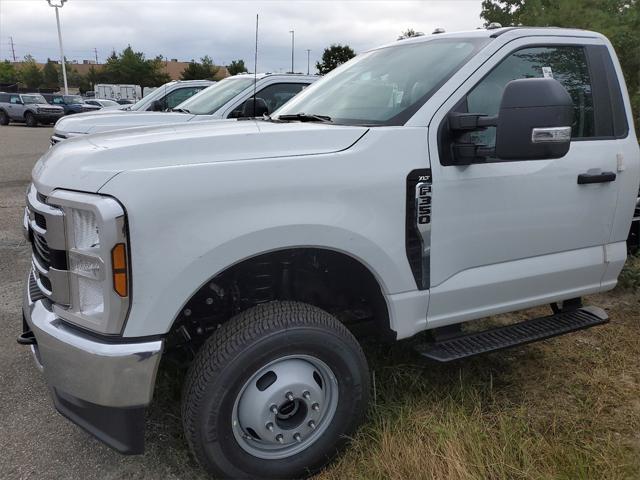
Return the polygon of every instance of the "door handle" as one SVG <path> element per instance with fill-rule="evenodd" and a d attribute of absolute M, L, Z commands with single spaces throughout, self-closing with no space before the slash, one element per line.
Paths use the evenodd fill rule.
<path fill-rule="evenodd" d="M 615 181 L 616 177 L 616 173 L 612 172 L 602 172 L 593 174 L 587 173 L 583 173 L 578 175 L 577 182 L 579 184 L 585 184 L 604 183 L 611 182 Z"/>

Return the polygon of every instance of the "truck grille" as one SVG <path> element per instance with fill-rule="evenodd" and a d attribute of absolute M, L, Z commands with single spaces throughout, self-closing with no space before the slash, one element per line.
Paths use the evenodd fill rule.
<path fill-rule="evenodd" d="M 27 193 L 27 204 L 24 221 L 25 234 L 32 246 L 32 271 L 29 281 L 29 290 L 31 299 L 45 297 L 56 303 L 64 305 L 69 305 L 69 290 L 67 256 L 65 249 L 64 226 L 64 218 L 63 211 L 46 203 L 46 198 L 38 193 L 32 184 Z M 40 292 L 37 296 L 35 289 Z"/>
<path fill-rule="evenodd" d="M 40 107 L 38 110 L 39 113 L 51 113 L 56 114 L 63 113 L 58 109 L 44 107 Z"/>

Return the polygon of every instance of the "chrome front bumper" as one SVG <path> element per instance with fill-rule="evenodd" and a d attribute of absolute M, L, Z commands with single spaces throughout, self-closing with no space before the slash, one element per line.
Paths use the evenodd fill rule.
<path fill-rule="evenodd" d="M 36 362 L 43 372 L 48 385 L 52 388 L 84 401 L 107 407 L 136 407 L 148 405 L 152 399 L 156 374 L 162 351 L 163 340 L 126 343 L 112 343 L 100 341 L 82 334 L 66 325 L 51 311 L 45 307 L 45 300 L 31 301 L 27 279 L 24 291 L 23 313 L 27 324 L 34 334 L 37 344 L 33 348 Z"/>

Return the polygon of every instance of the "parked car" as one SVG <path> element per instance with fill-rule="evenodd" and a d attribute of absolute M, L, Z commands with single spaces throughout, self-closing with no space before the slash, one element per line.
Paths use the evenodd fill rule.
<path fill-rule="evenodd" d="M 105 114 L 64 119 L 56 124 L 51 140 L 52 145 L 68 137 L 86 134 L 140 126 L 203 121 L 230 118 L 244 118 L 271 113 L 320 77 L 292 74 L 261 74 L 256 76 L 255 85 L 256 99 L 255 106 L 257 111 L 253 114 L 254 75 L 239 75 L 226 78 L 202 91 L 176 106 L 172 112 L 159 113 L 149 112 L 139 112 L 134 115 L 122 115 L 118 113 L 109 116 Z M 156 94 L 156 89 L 151 95 Z"/>
<path fill-rule="evenodd" d="M 46 94 L 47 93 L 41 95 L 43 96 L 49 104 L 63 107 L 65 115 L 68 115 L 85 112 L 90 112 L 100 110 L 101 107 L 89 104 L 83 99 L 81 95 Z"/>
<path fill-rule="evenodd" d="M 85 103 L 89 105 L 93 105 L 99 107 L 99 108 L 110 107 L 118 107 L 121 105 L 115 101 L 106 99 L 98 99 L 92 98 L 90 99 L 85 99 Z"/>
<path fill-rule="evenodd" d="M 120 99 L 116 102 L 120 105 L 131 105 L 135 103 L 133 100 L 127 99 Z"/>
<path fill-rule="evenodd" d="M 35 127 L 38 123 L 51 124 L 55 122 L 64 115 L 64 111 L 61 107 L 49 105 L 41 94 L 0 93 L 0 125 L 8 125 L 10 121 L 23 122 L 30 127 Z"/>
<path fill-rule="evenodd" d="M 216 83 L 216 82 L 208 80 L 187 80 L 183 81 L 171 81 L 155 89 L 133 105 L 121 105 L 118 110 L 129 112 L 158 111 L 170 110 L 192 96 L 204 89 Z"/>
<path fill-rule="evenodd" d="M 32 244 L 32 266 L 25 275 L 21 344 L 29 345 L 60 413 L 115 449 L 132 455 L 144 451 L 145 409 L 152 401 L 159 361 L 173 359 L 190 368 L 184 380 L 181 412 L 185 437 L 197 461 L 215 478 L 299 478 L 315 474 L 336 456 L 363 420 L 370 397 L 370 373 L 361 341 L 391 342 L 416 337 L 409 345 L 430 361 L 451 362 L 604 324 L 609 320 L 605 309 L 583 305 L 582 296 L 613 289 L 627 258 L 626 243 L 640 181 L 640 152 L 624 77 L 610 42 L 602 34 L 574 29 L 514 27 L 415 37 L 365 52 L 342 65 L 263 119 L 141 127 L 74 138 L 49 149 L 34 167 L 24 218 L 25 234 Z M 550 304 L 550 314 L 499 327 L 476 323 L 466 332 L 462 325 L 491 315 Z M 223 112 L 227 116 L 246 101 L 239 98 Z M 189 107 L 211 113 L 195 96 Z M 569 351 L 565 368 L 574 368 Z"/>

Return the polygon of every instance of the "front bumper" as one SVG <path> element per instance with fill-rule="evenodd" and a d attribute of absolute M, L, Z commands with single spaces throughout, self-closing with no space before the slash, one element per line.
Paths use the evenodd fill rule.
<path fill-rule="evenodd" d="M 37 366 L 44 374 L 47 384 L 51 390 L 56 408 L 65 416 L 110 446 L 123 453 L 130 454 L 142 453 L 144 449 L 144 411 L 152 398 L 157 370 L 163 347 L 163 340 L 136 342 L 111 342 L 99 340 L 70 327 L 57 317 L 48 306 L 48 299 L 38 298 L 36 289 L 30 287 L 33 281 L 31 271 L 25 284 L 23 304 L 24 328 L 32 331 L 35 341 L 31 346 Z"/>

